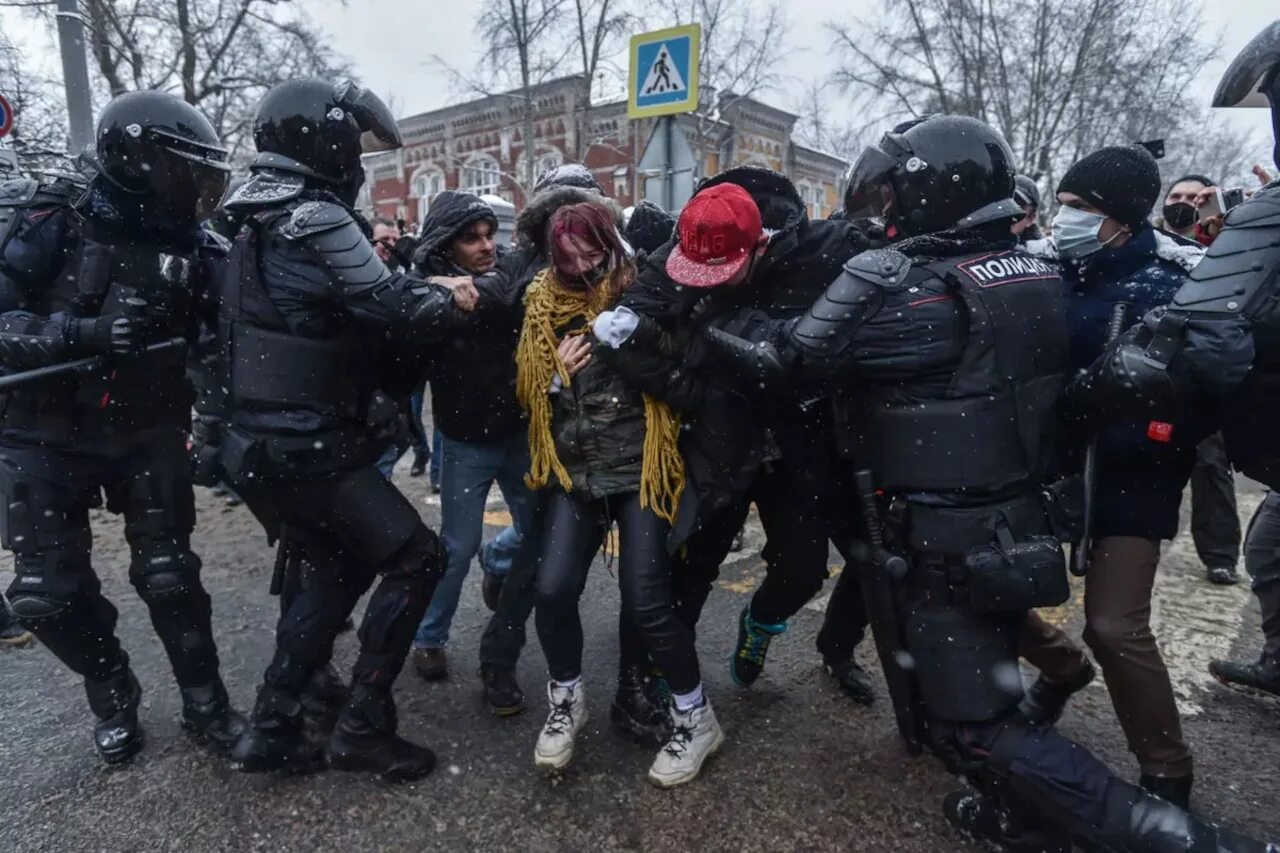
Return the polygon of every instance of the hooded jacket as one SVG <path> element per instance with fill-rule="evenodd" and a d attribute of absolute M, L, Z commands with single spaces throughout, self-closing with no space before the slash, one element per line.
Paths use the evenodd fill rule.
<path fill-rule="evenodd" d="M 483 312 L 433 349 L 428 375 L 432 394 L 432 411 L 436 428 L 454 441 L 479 444 L 498 444 L 524 431 L 524 419 L 515 395 L 515 348 L 519 333 L 519 317 L 509 312 Z M 450 276 L 467 275 L 448 255 L 449 246 L 460 233 L 477 221 L 496 220 L 493 210 L 475 195 L 448 191 L 437 195 L 423 224 L 421 236 L 414 254 L 414 264 L 422 275 Z"/>
<path fill-rule="evenodd" d="M 722 183 L 735 183 L 748 191 L 760 208 L 763 226 L 771 235 L 768 249 L 743 286 L 710 290 L 684 287 L 667 278 L 665 264 L 678 239 L 675 235 L 651 255 L 620 303 L 649 320 L 616 354 L 607 354 L 630 381 L 668 403 L 683 416 L 682 449 L 700 517 L 736 499 L 753 483 L 762 462 L 772 453 L 770 433 L 784 461 L 792 442 L 811 442 L 813 422 L 829 420 L 830 406 L 820 385 L 792 382 L 791 393 L 780 400 L 763 398 L 754 382 L 745 380 L 706 341 L 705 330 L 712 325 L 746 340 L 781 343 L 785 324 L 804 313 L 840 273 L 845 260 L 868 246 L 860 230 L 841 220 L 811 220 L 793 184 L 784 175 L 757 167 L 737 167 L 704 181 L 699 190 Z M 684 512 L 680 526 L 692 516 Z"/>

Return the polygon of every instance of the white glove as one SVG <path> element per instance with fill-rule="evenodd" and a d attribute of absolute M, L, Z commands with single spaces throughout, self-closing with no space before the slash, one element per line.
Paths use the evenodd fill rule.
<path fill-rule="evenodd" d="M 593 333 L 600 342 L 613 349 L 617 349 L 631 337 L 639 323 L 639 316 L 627 307 L 618 307 L 598 315 L 593 324 Z"/>

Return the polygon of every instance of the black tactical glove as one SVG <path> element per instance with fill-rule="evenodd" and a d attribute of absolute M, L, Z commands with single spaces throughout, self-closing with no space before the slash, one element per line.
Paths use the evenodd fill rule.
<path fill-rule="evenodd" d="M 72 320 L 68 327 L 68 343 L 87 353 L 123 355 L 135 353 L 142 347 L 147 324 L 142 319 L 121 314 L 115 314 L 95 318 Z"/>

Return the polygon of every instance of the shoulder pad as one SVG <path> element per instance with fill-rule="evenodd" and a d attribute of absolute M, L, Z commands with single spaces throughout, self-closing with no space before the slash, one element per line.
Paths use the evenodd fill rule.
<path fill-rule="evenodd" d="M 1252 314 L 1263 306 L 1274 292 L 1275 282 L 1280 275 L 1280 193 L 1260 193 L 1231 211 L 1227 218 L 1227 225 L 1219 234 L 1173 299 L 1173 306 L 1194 313 Z"/>
<path fill-rule="evenodd" d="M 292 213 L 289 219 L 279 231 L 287 240 L 303 240 L 320 233 L 336 229 L 354 221 L 349 211 L 334 202 L 312 201 L 299 205 Z"/>
<path fill-rule="evenodd" d="M 844 268 L 848 274 L 867 281 L 885 290 L 894 291 L 903 288 L 911 268 L 911 260 L 905 255 L 893 249 L 877 249 L 858 254 L 846 261 Z"/>
<path fill-rule="evenodd" d="M 34 199 L 39 188 L 39 184 L 36 180 L 28 178 L 17 178 L 0 182 L 0 206 L 8 207 L 26 205 Z"/>
<path fill-rule="evenodd" d="M 255 174 L 242 184 L 233 190 L 224 203 L 225 207 L 239 208 L 273 206 L 283 204 L 297 197 L 304 188 L 303 180 L 297 176 L 289 176 L 278 174 Z"/>

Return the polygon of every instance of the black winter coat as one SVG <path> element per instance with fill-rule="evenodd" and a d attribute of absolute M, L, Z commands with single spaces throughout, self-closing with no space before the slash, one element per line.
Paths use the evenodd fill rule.
<path fill-rule="evenodd" d="M 869 245 L 862 232 L 846 221 L 808 220 L 803 202 L 791 182 L 778 173 L 754 167 L 733 168 L 704 182 L 699 190 L 722 182 L 742 185 L 758 203 L 764 227 L 773 232 L 768 250 L 745 285 L 711 291 L 680 286 L 666 276 L 665 263 L 676 242 L 675 237 L 651 255 L 620 303 L 648 320 L 615 355 L 600 349 L 633 384 L 669 403 L 682 417 L 681 449 L 698 506 L 698 518 L 732 501 L 751 485 L 762 462 L 778 450 L 787 458 L 787 436 L 800 432 L 776 427 L 808 415 L 826 392 L 820 385 L 805 380 L 792 382 L 790 393 L 781 399 L 764 399 L 754 381 L 748 381 L 707 342 L 704 330 L 712 325 L 750 341 L 769 340 L 782 346 L 786 322 L 802 315 L 840 273 L 844 261 Z M 682 526 L 691 514 L 681 513 Z M 771 448 L 770 431 L 778 446 Z"/>
<path fill-rule="evenodd" d="M 521 324 L 518 311 L 481 311 L 456 333 L 432 349 L 428 374 L 432 395 L 432 411 L 435 427 L 452 440 L 478 444 L 497 444 L 525 430 L 525 421 L 515 395 L 515 371 L 514 354 Z M 424 276 L 452 276 L 467 275 L 444 253 L 454 238 L 476 221 L 493 218 L 493 211 L 475 195 L 445 191 L 436 197 L 422 227 L 422 234 L 413 257 L 417 269 Z"/>

